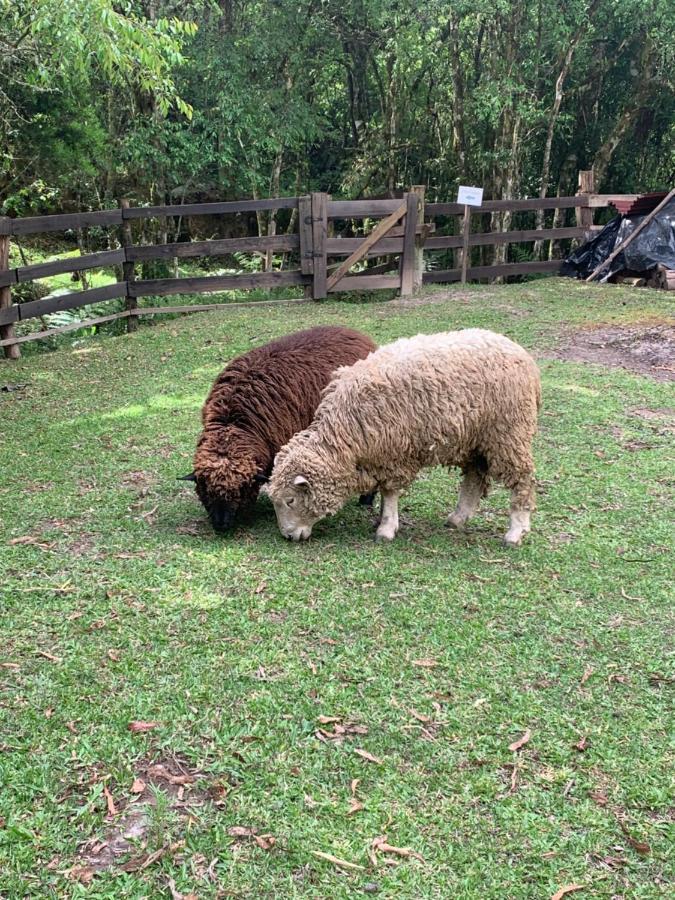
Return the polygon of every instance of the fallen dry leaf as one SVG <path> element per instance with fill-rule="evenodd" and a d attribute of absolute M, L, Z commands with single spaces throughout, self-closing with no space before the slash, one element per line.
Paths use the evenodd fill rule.
<path fill-rule="evenodd" d="M 355 749 L 354 753 L 366 760 L 374 763 L 380 765 L 384 764 L 382 761 L 368 752 L 362 749 Z"/>
<path fill-rule="evenodd" d="M 561 900 L 567 894 L 577 891 L 581 890 L 586 886 L 579 884 L 569 884 L 562 887 L 553 895 L 552 894 L 551 900 Z"/>
<path fill-rule="evenodd" d="M 256 587 L 254 591 L 255 594 L 258 595 L 262 593 L 266 590 L 268 582 L 264 580 L 263 579 Z"/>
<path fill-rule="evenodd" d="M 132 793 L 138 794 L 143 793 L 146 788 L 146 783 L 140 778 L 135 778 L 131 788 Z"/>
<path fill-rule="evenodd" d="M 432 722 L 432 718 L 426 715 L 419 712 L 416 709 L 412 708 L 408 710 L 410 714 L 419 721 L 423 723 L 428 723 Z"/>
<path fill-rule="evenodd" d="M 517 740 L 509 745 L 509 750 L 516 752 L 529 742 L 531 736 L 531 732 L 528 728 L 523 735 Z"/>
<path fill-rule="evenodd" d="M 75 735 L 79 734 L 73 721 L 70 721 L 65 723 L 65 727 L 73 734 Z"/>
<path fill-rule="evenodd" d="M 148 768 L 147 773 L 150 777 L 164 780 L 175 785 L 180 785 L 193 784 L 196 779 L 192 776 L 187 774 L 175 775 L 168 771 L 164 765 L 160 764 L 156 764 Z"/>
<path fill-rule="evenodd" d="M 20 669 L 20 665 L 15 663 L 7 662 L 2 662 L 4 663 L 0 663 L 0 667 L 13 670 L 18 670 Z"/>
<path fill-rule="evenodd" d="M 587 748 L 588 744 L 588 739 L 586 736 L 582 736 L 582 738 L 578 742 L 574 744 L 574 748 L 580 752 L 584 752 Z"/>
<path fill-rule="evenodd" d="M 340 717 L 320 715 L 318 718 L 318 722 L 321 724 L 327 724 L 340 722 Z"/>
<path fill-rule="evenodd" d="M 37 537 L 29 535 L 22 536 L 9 540 L 9 545 L 31 545 L 36 546 L 41 549 L 52 549 L 56 545 L 51 542 L 42 541 Z"/>
<path fill-rule="evenodd" d="M 351 815 L 355 813 L 364 809 L 364 805 L 355 797 L 350 797 L 350 803 L 349 808 L 346 815 Z"/>
<path fill-rule="evenodd" d="M 53 662 L 58 663 L 62 661 L 61 657 L 56 656 L 46 651 L 40 650 L 35 651 L 36 654 L 45 658 Z"/>
<path fill-rule="evenodd" d="M 585 684 L 592 674 L 593 674 L 594 670 L 590 665 L 585 670 L 582 676 L 580 681 L 580 685 Z"/>
<path fill-rule="evenodd" d="M 130 721 L 127 726 L 128 730 L 133 733 L 140 733 L 152 730 L 160 726 L 160 722 L 140 721 Z"/>
<path fill-rule="evenodd" d="M 44 716 L 48 719 L 52 717 L 54 710 L 53 708 L 49 708 L 44 711 Z"/>
<path fill-rule="evenodd" d="M 396 847 L 388 843 L 387 839 L 387 835 L 381 835 L 374 838 L 371 843 L 371 848 L 373 855 L 378 852 L 385 854 L 392 854 L 404 857 L 417 859 L 423 862 L 423 857 L 418 853 L 407 848 Z"/>
<path fill-rule="evenodd" d="M 421 658 L 412 661 L 412 665 L 419 667 L 426 668 L 432 668 L 437 667 L 438 663 L 435 659 L 429 658 Z"/>
<path fill-rule="evenodd" d="M 95 870 L 90 867 L 81 865 L 75 865 L 64 873 L 67 878 L 72 881 L 76 881 L 86 885 L 92 882 L 95 872 Z"/>
<path fill-rule="evenodd" d="M 171 900 L 198 900 L 198 895 L 192 892 L 185 894 L 176 889 L 175 881 L 170 878 L 167 883 L 171 896 Z"/>
<path fill-rule="evenodd" d="M 105 797 L 109 817 L 110 816 L 114 816 L 118 813 L 112 795 L 107 786 L 108 785 L 103 784 L 103 793 Z"/>
<path fill-rule="evenodd" d="M 107 650 L 107 655 L 112 661 L 117 662 L 120 660 L 120 652 L 115 650 L 111 649 Z"/>
<path fill-rule="evenodd" d="M 270 850 L 276 844 L 276 838 L 271 834 L 258 835 L 257 828 L 244 826 L 232 826 L 227 829 L 229 835 L 236 838 L 248 838 L 254 840 L 259 847 L 264 850 Z"/>
<path fill-rule="evenodd" d="M 366 870 L 364 866 L 341 859 L 328 853 L 312 850 L 311 853 L 317 857 L 325 860 L 341 868 L 363 871 Z"/>
<path fill-rule="evenodd" d="M 618 823 L 630 846 L 638 853 L 642 855 L 647 855 L 651 853 L 651 846 L 646 842 L 641 841 L 633 837 L 624 823 L 621 819 L 617 818 Z"/>

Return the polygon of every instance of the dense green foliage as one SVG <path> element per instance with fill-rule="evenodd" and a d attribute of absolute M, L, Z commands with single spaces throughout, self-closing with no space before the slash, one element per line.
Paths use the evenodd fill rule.
<path fill-rule="evenodd" d="M 204 314 L 15 363 L 10 377 L 25 388 L 0 395 L 0 468 L 9 475 L 0 487 L 0 892 L 2 898 L 145 900 L 194 895 L 204 900 L 344 900 L 372 896 L 399 900 L 543 900 L 568 884 L 584 885 L 578 900 L 666 900 L 673 882 L 672 763 L 672 529 L 667 510 L 672 488 L 669 423 L 672 386 L 624 371 L 545 358 L 564 328 L 659 318 L 672 308 L 665 293 L 547 279 L 533 284 L 456 289 L 403 304 L 325 304 Z M 240 529 L 224 538 L 213 535 L 191 488 L 174 480 L 188 468 L 200 426 L 199 408 L 222 362 L 270 338 L 320 321 L 348 323 L 384 340 L 454 325 L 495 327 L 540 353 L 545 401 L 535 450 L 541 494 L 531 536 L 518 552 L 501 548 L 509 498 L 497 489 L 464 535 L 441 526 L 456 495 L 457 478 L 440 469 L 425 472 L 405 495 L 403 531 L 392 545 L 375 544 L 368 513 L 354 503 L 319 525 L 307 546 L 283 542 L 266 499 Z M 177 759 L 198 778 L 178 804 L 175 787 L 155 775 L 157 807 L 149 811 L 133 782 L 153 762 Z M 148 818 L 112 870 L 92 876 L 85 860 L 141 807 Z M 375 836 L 423 857 L 367 856 Z M 330 853 L 363 868 L 342 871 L 314 853 Z M 134 719 L 158 723 L 148 734 L 127 730 Z M 320 734 L 352 723 L 342 742 Z M 532 737 L 517 753 L 508 747 L 528 730 Z M 275 837 L 256 844 L 247 828 Z M 108 816 L 104 785 L 118 813 Z"/>
<path fill-rule="evenodd" d="M 487 197 L 574 191 L 577 170 L 595 165 L 600 189 L 630 191 L 660 187 L 673 175 L 675 99 L 672 80 L 675 58 L 671 0 L 470 0 L 186 0 L 0 0 L 0 125 L 3 134 L 0 197 L 6 211 L 20 213 L 110 204 L 124 194 L 140 202 L 293 193 L 314 188 L 351 196 L 387 193 L 413 183 L 427 183 L 431 197 L 449 198 L 460 181 L 484 184 Z"/>

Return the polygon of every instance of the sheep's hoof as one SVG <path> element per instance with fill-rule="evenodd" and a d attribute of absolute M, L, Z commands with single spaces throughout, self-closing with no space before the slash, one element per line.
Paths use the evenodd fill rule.
<path fill-rule="evenodd" d="M 444 525 L 446 527 L 461 531 L 465 530 L 466 520 L 465 518 L 462 518 L 453 513 L 446 519 Z"/>
<path fill-rule="evenodd" d="M 509 533 L 506 534 L 503 539 L 503 545 L 508 548 L 516 548 L 521 546 L 523 536 L 528 532 L 521 532 L 521 533 L 513 535 Z"/>
<path fill-rule="evenodd" d="M 389 542 L 393 541 L 397 533 L 397 530 L 391 531 L 383 531 L 378 529 L 376 533 L 375 538 L 376 542 Z"/>

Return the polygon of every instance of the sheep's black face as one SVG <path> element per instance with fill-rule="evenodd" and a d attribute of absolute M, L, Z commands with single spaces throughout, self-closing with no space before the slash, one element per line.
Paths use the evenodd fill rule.
<path fill-rule="evenodd" d="M 267 478 L 256 473 L 246 480 L 240 476 L 235 484 L 223 484 L 223 466 L 210 469 L 207 474 L 193 473 L 180 479 L 194 482 L 197 494 L 208 515 L 214 530 L 219 533 L 227 532 L 234 526 L 240 508 L 254 504 L 262 482 Z"/>

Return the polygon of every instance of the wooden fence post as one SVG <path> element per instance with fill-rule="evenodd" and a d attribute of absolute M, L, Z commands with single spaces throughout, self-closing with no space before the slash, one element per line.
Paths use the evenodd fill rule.
<path fill-rule="evenodd" d="M 314 275 L 314 266 L 312 232 L 312 210 L 311 195 L 304 195 L 298 198 L 298 224 L 300 248 L 300 268 L 303 275 Z M 304 284 L 304 295 L 305 299 L 311 299 L 313 295 L 312 284 Z"/>
<path fill-rule="evenodd" d="M 0 272 L 9 270 L 9 249 L 10 239 L 9 234 L 0 234 Z M 0 312 L 4 309 L 8 309 L 12 306 L 11 293 L 11 287 L 7 285 L 0 287 Z M 6 359 L 19 359 L 21 355 L 19 344 L 9 344 L 4 347 L 4 351 Z M 16 336 L 13 324 L 10 323 L 0 326 L 0 339 L 5 340 L 11 340 Z M 8 224 L 11 220 L 7 217 L 2 217 L 3 222 Z"/>
<path fill-rule="evenodd" d="M 423 279 L 424 263 L 423 258 L 425 237 L 426 236 L 424 228 L 421 233 L 416 235 L 415 242 L 413 286 L 413 291 L 417 291 L 421 288 Z M 425 185 L 417 185 L 412 187 L 412 191 L 417 199 L 417 221 L 419 225 L 424 225 L 425 193 Z"/>
<path fill-rule="evenodd" d="M 126 288 L 125 310 L 129 311 L 134 310 L 138 307 L 138 300 L 130 295 L 129 286 L 135 279 L 135 268 L 133 260 L 127 260 L 125 252 L 125 261 L 122 266 L 123 278 Z M 133 237 L 130 219 L 123 219 L 121 230 L 121 243 L 123 248 L 126 249 L 133 246 Z M 128 333 L 135 332 L 138 328 L 138 317 L 135 315 L 129 315 L 126 320 Z M 130 201 L 127 199 L 121 199 L 119 205 L 123 211 L 130 209 Z"/>
<path fill-rule="evenodd" d="M 580 170 L 578 174 L 578 188 L 576 196 L 587 198 L 595 192 L 594 183 L 594 171 L 592 170 Z M 585 206 L 575 208 L 576 220 L 577 226 L 587 228 L 589 233 L 585 239 L 590 236 L 590 230 L 593 224 L 593 209 Z"/>
<path fill-rule="evenodd" d="M 400 281 L 400 296 L 410 296 L 413 292 L 415 276 L 415 242 L 418 217 L 418 199 L 416 193 L 410 192 L 405 194 L 406 206 L 406 211 L 404 227 L 403 248 Z"/>
<path fill-rule="evenodd" d="M 313 252 L 313 300 L 324 299 L 327 295 L 327 214 L 328 194 L 320 192 L 313 192 L 311 197 L 312 238 Z"/>
<path fill-rule="evenodd" d="M 469 245 L 471 210 L 470 206 L 464 205 L 463 226 L 462 262 L 461 269 L 461 283 L 466 285 L 467 279 L 467 272 L 470 252 Z"/>

